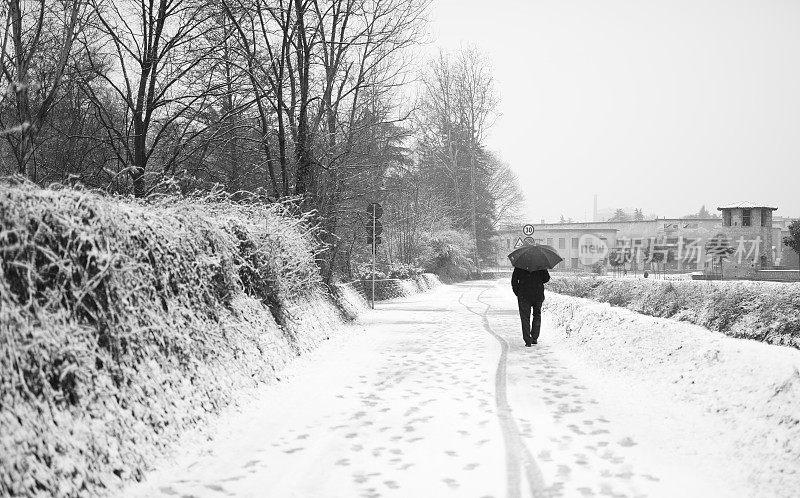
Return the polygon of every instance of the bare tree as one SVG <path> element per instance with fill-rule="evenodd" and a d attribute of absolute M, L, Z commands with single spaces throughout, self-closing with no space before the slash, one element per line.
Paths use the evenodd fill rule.
<path fill-rule="evenodd" d="M 384 174 L 393 165 L 402 164 L 405 160 L 398 144 L 408 133 L 395 123 L 408 117 L 398 112 L 397 91 L 409 78 L 410 48 L 420 41 L 427 0 L 374 0 L 370 2 L 356 2 L 352 0 L 335 0 L 326 2 L 314 1 L 319 26 L 322 61 L 322 95 L 311 129 L 321 135 L 321 145 L 314 176 L 316 205 L 325 216 L 327 233 L 339 233 L 339 223 L 352 217 L 348 211 L 362 212 L 365 201 L 381 201 L 377 194 L 384 183 Z M 332 269 L 338 250 L 337 237 L 330 237 L 331 249 L 328 253 L 328 267 Z"/>
<path fill-rule="evenodd" d="M 98 71 L 98 75 L 125 109 L 121 117 L 109 113 L 101 96 L 93 85 L 86 85 L 87 92 L 91 94 L 110 141 L 114 144 L 118 160 L 128 168 L 135 196 L 144 196 L 147 192 L 145 173 L 156 150 L 163 154 L 159 175 L 174 172 L 180 156 L 188 150 L 187 144 L 207 128 L 196 119 L 210 93 L 207 85 L 197 79 L 204 77 L 193 70 L 216 49 L 203 44 L 203 29 L 215 11 L 205 2 L 194 0 L 161 0 L 146 2 L 130 0 L 92 0 L 99 29 L 104 34 L 102 59 L 93 61 L 93 67 L 111 66 L 109 71 Z"/>
<path fill-rule="evenodd" d="M 332 268 L 340 239 L 337 235 L 341 221 L 355 219 L 354 209 L 361 211 L 366 196 L 380 185 L 383 174 L 396 155 L 377 168 L 378 157 L 385 157 L 388 144 L 407 132 L 391 125 L 405 117 L 397 113 L 397 89 L 408 81 L 409 48 L 420 41 L 428 0 L 231 0 L 223 0 L 224 11 L 236 28 L 238 52 L 244 61 L 242 71 L 246 74 L 254 103 L 254 115 L 272 188 L 276 195 L 297 195 L 304 199 L 304 207 L 318 210 L 331 249 L 326 256 L 328 269 Z"/>
<path fill-rule="evenodd" d="M 17 164 L 17 172 L 36 180 L 35 156 L 38 134 L 56 102 L 73 51 L 75 39 L 88 13 L 84 3 L 78 0 L 56 2 L 44 0 L 33 2 L 17 0 L 4 0 L 0 6 L 0 12 L 5 20 L 0 51 L 0 85 L 8 88 L 6 94 L 13 95 L 12 109 L 6 109 L 5 104 L 0 115 L 0 129 L 6 130 L 4 134 Z"/>
<path fill-rule="evenodd" d="M 491 72 L 489 61 L 474 48 L 462 48 L 457 55 L 457 98 L 459 105 L 460 118 L 467 131 L 470 168 L 471 212 L 471 220 L 474 244 L 474 264 L 480 273 L 479 246 L 477 227 L 476 157 L 479 147 L 483 145 L 486 131 L 493 123 L 497 111 L 498 99 Z"/>
<path fill-rule="evenodd" d="M 482 248 L 479 242 L 487 236 L 479 236 L 479 227 L 480 209 L 487 210 L 480 204 L 493 203 L 494 199 L 486 190 L 490 169 L 484 149 L 486 133 L 495 120 L 498 101 L 488 61 L 475 48 L 462 48 L 453 55 L 442 51 L 430 64 L 424 79 L 425 94 L 419 122 L 421 141 L 425 159 L 434 171 L 444 171 L 449 181 L 451 203 L 455 220 L 462 220 L 469 229 L 475 243 L 473 256 L 475 267 L 479 268 L 479 252 Z"/>
<path fill-rule="evenodd" d="M 508 220 L 515 220 L 519 218 L 521 209 L 525 201 L 525 196 L 520 186 L 518 176 L 511 168 L 509 164 L 502 161 L 495 155 L 489 155 L 488 160 L 490 173 L 488 187 L 488 192 L 495 201 L 494 206 L 494 214 L 493 227 Z"/>

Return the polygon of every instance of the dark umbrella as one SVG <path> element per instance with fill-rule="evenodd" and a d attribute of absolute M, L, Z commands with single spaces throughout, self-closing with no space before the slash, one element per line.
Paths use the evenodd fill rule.
<path fill-rule="evenodd" d="M 547 245 L 525 245 L 511 252 L 508 257 L 514 267 L 530 271 L 534 271 L 554 268 L 557 264 L 563 260 L 558 254 L 555 249 Z"/>

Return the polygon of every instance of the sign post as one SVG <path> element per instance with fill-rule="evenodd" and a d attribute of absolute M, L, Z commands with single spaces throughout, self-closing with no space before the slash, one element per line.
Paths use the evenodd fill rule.
<path fill-rule="evenodd" d="M 383 215 L 383 210 L 380 204 L 373 202 L 368 205 L 367 211 L 371 216 L 371 220 L 367 222 L 366 228 L 367 234 L 367 242 L 371 247 L 372 252 L 371 299 L 371 308 L 374 309 L 375 305 L 375 290 L 376 256 L 377 245 L 381 243 L 381 239 L 379 236 L 382 232 L 382 224 L 377 220 Z"/>
<path fill-rule="evenodd" d="M 525 224 L 522 230 L 524 237 L 519 237 L 517 242 L 515 245 L 515 249 L 524 245 L 536 245 L 536 241 L 532 236 L 534 232 L 534 226 L 531 224 Z"/>

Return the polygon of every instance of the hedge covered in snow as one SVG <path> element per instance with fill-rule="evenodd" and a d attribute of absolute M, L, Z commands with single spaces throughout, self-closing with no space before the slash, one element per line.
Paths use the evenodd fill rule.
<path fill-rule="evenodd" d="M 289 360 L 325 338 L 334 322 L 342 318 L 342 310 L 321 287 L 313 252 L 313 233 L 302 217 L 290 216 L 285 206 L 235 203 L 225 198 L 186 199 L 166 198 L 144 202 L 111 198 L 80 190 L 43 190 L 27 183 L 0 183 L 0 466 L 0 496 L 94 496 L 118 485 L 122 480 L 139 478 L 155 455 L 162 453 L 183 431 L 231 402 L 238 390 L 275 379 L 275 372 Z"/>
<path fill-rule="evenodd" d="M 669 318 L 688 322 L 735 337 L 751 339 L 774 344 L 800 348 L 800 284 L 744 281 L 665 281 L 649 279 L 621 279 L 554 276 L 547 285 L 548 290 L 562 294 L 596 300 L 651 316 Z"/>
<path fill-rule="evenodd" d="M 401 279 L 381 279 L 375 281 L 375 300 L 382 300 L 393 299 L 427 291 L 441 285 L 441 282 L 436 275 L 429 273 L 424 273 L 409 278 Z M 368 279 L 364 279 L 344 284 L 359 293 L 365 300 L 371 298 L 372 286 L 372 281 Z"/>

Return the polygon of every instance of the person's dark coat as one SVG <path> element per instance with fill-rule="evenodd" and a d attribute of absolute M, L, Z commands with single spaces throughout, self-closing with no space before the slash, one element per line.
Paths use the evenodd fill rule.
<path fill-rule="evenodd" d="M 515 268 L 512 275 L 512 288 L 515 295 L 522 298 L 529 303 L 543 302 L 544 298 L 544 284 L 550 280 L 550 276 L 548 270 L 529 271 L 517 268 Z"/>

